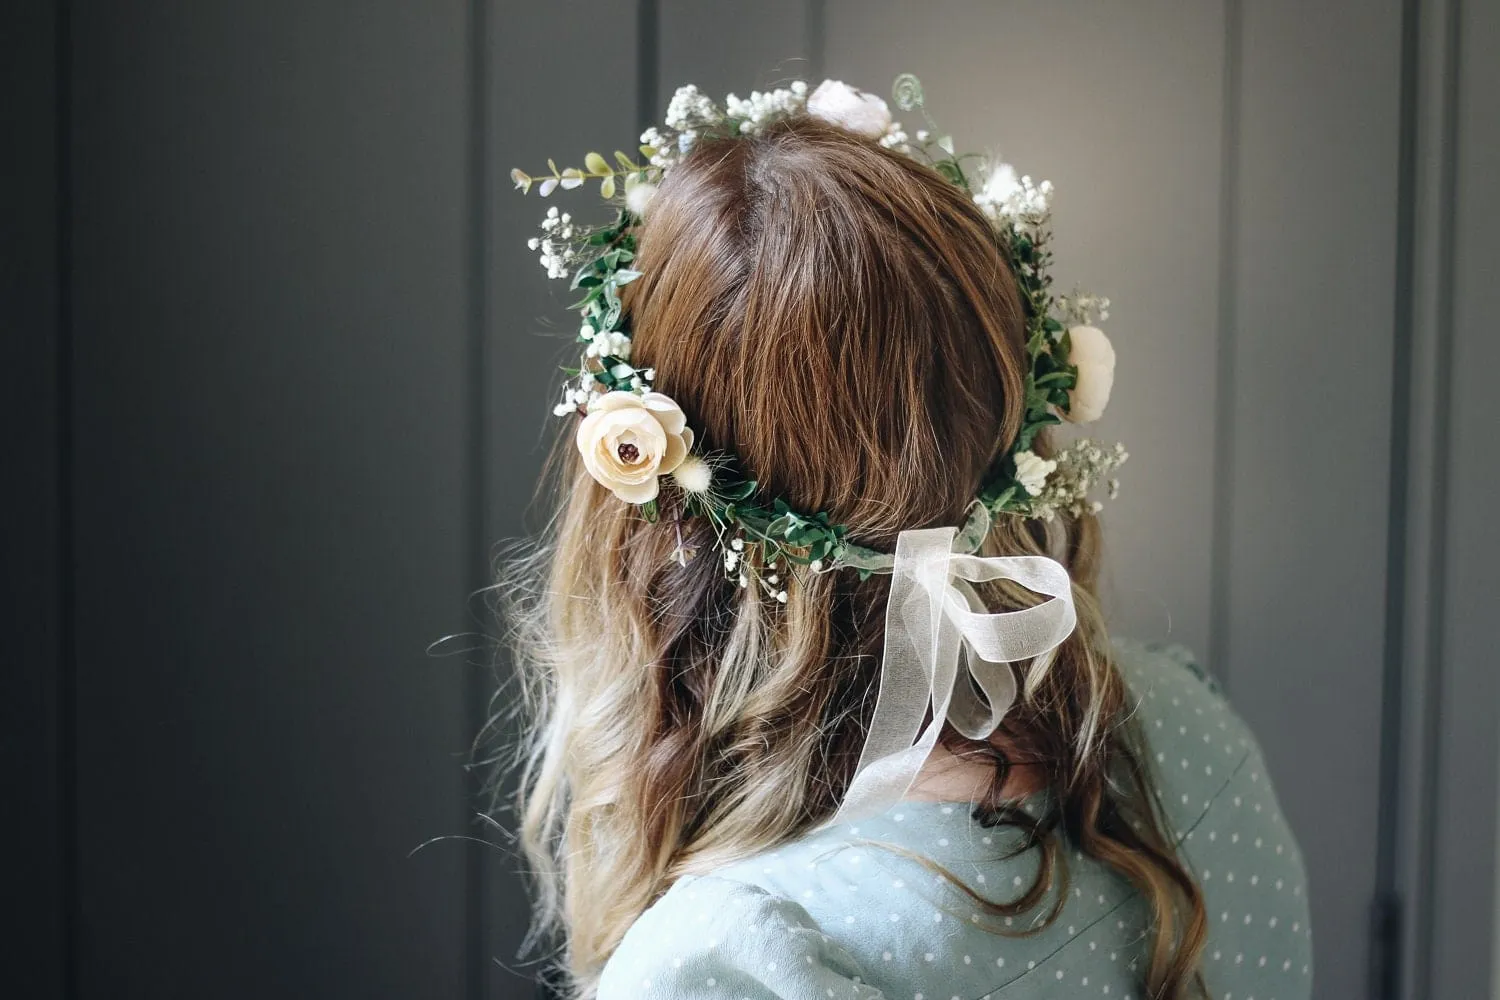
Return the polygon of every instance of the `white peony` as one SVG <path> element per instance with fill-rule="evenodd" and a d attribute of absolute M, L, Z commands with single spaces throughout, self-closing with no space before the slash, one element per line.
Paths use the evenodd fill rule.
<path fill-rule="evenodd" d="M 868 138 L 877 139 L 884 135 L 892 120 L 891 114 L 884 100 L 851 87 L 840 81 L 824 80 L 807 99 L 806 109 L 809 114 Z"/>
<path fill-rule="evenodd" d="M 1045 485 L 1046 479 L 1057 467 L 1056 461 L 1044 459 L 1029 450 L 1017 452 L 1014 457 L 1016 468 L 1016 479 L 1031 497 L 1039 496 Z"/>
<path fill-rule="evenodd" d="M 618 390 L 595 395 L 590 401 L 588 414 L 581 422 L 575 439 L 586 469 L 594 478 L 628 503 L 643 504 L 655 499 L 659 491 L 659 476 L 671 473 L 681 465 L 691 447 L 694 436 L 680 407 L 667 395 L 655 392 L 640 394 Z"/>
<path fill-rule="evenodd" d="M 1078 368 L 1077 383 L 1070 393 L 1069 411 L 1062 415 L 1072 423 L 1084 423 L 1096 420 L 1104 413 L 1109 400 L 1114 376 L 1115 352 L 1107 336 L 1096 327 L 1083 325 L 1069 328 L 1071 347 L 1069 362 Z"/>

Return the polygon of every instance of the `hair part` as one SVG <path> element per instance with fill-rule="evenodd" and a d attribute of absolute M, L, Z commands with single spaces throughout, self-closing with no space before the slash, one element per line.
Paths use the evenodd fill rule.
<path fill-rule="evenodd" d="M 703 141 L 662 183 L 639 234 L 640 278 L 625 289 L 636 364 L 657 368 L 657 386 L 680 403 L 707 448 L 729 453 L 764 489 L 804 510 L 825 510 L 861 544 L 889 550 L 902 529 L 958 523 L 992 461 L 1015 438 L 1024 405 L 1024 309 L 997 235 L 969 198 L 924 165 L 802 115 L 751 137 Z M 565 435 L 552 479 L 561 502 L 543 538 L 501 575 L 525 722 L 520 767 L 521 840 L 538 892 L 533 942 L 556 933 L 569 994 L 591 999 L 604 963 L 639 914 L 685 872 L 704 872 L 803 834 L 831 815 L 852 778 L 877 694 L 888 579 L 838 572 L 788 578 L 786 605 L 725 578 L 706 518 L 679 519 L 668 491 L 656 524 L 591 480 Z M 1144 984 L 1151 997 L 1177 1000 L 1204 991 L 1197 967 L 1207 932 L 1201 890 L 1180 860 L 1154 806 L 1153 786 L 1095 597 L 1098 523 L 1089 515 L 1051 523 L 1000 517 L 985 544 L 988 554 L 1049 554 L 1069 568 L 1080 622 L 1045 671 L 1021 678 L 1021 695 L 1006 718 L 1007 749 L 942 729 L 944 747 L 991 762 L 995 780 L 975 811 L 981 822 L 1021 826 L 1044 857 L 1036 882 L 1017 900 L 997 903 L 969 894 L 994 913 L 1028 912 L 1066 880 L 1064 841 L 1128 878 L 1154 918 Z M 1042 767 L 1053 807 L 1038 821 L 1000 795 L 1017 755 Z M 1014 584 L 979 588 L 992 610 L 1017 610 L 1041 599 Z M 680 535 L 700 556 L 680 565 L 669 558 Z"/>

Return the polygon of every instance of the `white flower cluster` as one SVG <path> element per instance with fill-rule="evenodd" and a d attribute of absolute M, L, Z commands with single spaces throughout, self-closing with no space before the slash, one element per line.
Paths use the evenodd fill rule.
<path fill-rule="evenodd" d="M 582 373 L 575 382 L 565 382 L 563 386 L 563 400 L 552 408 L 554 415 L 563 416 L 573 413 L 586 406 L 593 392 L 594 378 L 590 373 Z"/>
<path fill-rule="evenodd" d="M 742 99 L 731 93 L 725 97 L 725 113 L 730 120 L 738 120 L 738 131 L 742 134 L 750 135 L 758 133 L 766 126 L 779 119 L 805 109 L 808 90 L 805 81 L 794 81 L 789 88 L 779 88 L 768 92 L 752 91 L 748 99 Z"/>
<path fill-rule="evenodd" d="M 1046 225 L 1050 215 L 1053 186 L 1049 180 L 1034 184 L 1030 176 L 1019 176 L 1009 163 L 997 162 L 987 168 L 983 185 L 973 196 L 975 202 L 991 221 L 1010 224 L 1017 232 L 1036 232 Z"/>
<path fill-rule="evenodd" d="M 682 132 L 698 129 L 720 123 L 724 115 L 711 99 L 701 93 L 695 85 L 689 84 L 677 89 L 669 102 L 664 121 L 667 128 Z"/>
<path fill-rule="evenodd" d="M 739 588 L 748 589 L 753 578 L 765 593 L 784 605 L 788 600 L 788 593 L 783 587 L 776 560 L 769 562 L 764 568 L 767 575 L 751 572 L 749 567 L 744 564 L 744 555 L 745 543 L 742 537 L 732 538 L 724 555 L 724 566 L 727 574 L 737 581 Z"/>
<path fill-rule="evenodd" d="M 1015 453 L 1014 458 L 1016 469 L 1016 481 L 1033 497 L 1039 496 L 1045 487 L 1047 478 L 1057 469 L 1057 461 L 1043 459 L 1030 450 L 1023 450 Z"/>
<path fill-rule="evenodd" d="M 1075 289 L 1072 294 L 1057 297 L 1055 307 L 1058 319 L 1067 327 L 1091 325 L 1108 320 L 1110 301 L 1108 297 L 1096 295 Z"/>
<path fill-rule="evenodd" d="M 655 167 L 665 169 L 675 164 L 678 158 L 678 150 L 676 144 L 655 127 L 651 127 L 641 134 L 640 141 L 643 147 L 647 147 L 651 149 L 648 159 L 651 165 Z"/>
<path fill-rule="evenodd" d="M 622 331 L 601 331 L 596 333 L 586 323 L 581 332 L 582 338 L 587 341 L 584 357 L 591 358 L 613 357 L 623 360 L 628 360 L 631 352 L 631 338 Z"/>
<path fill-rule="evenodd" d="M 892 121 L 878 141 L 881 146 L 908 155 L 911 151 L 909 135 L 905 131 L 899 121 Z"/>
<path fill-rule="evenodd" d="M 1076 517 L 1087 513 L 1096 515 L 1102 508 L 1101 502 L 1089 500 L 1088 493 L 1101 482 L 1106 482 L 1109 498 L 1114 499 L 1118 491 L 1118 482 L 1112 475 L 1129 457 L 1122 443 L 1107 448 L 1088 438 L 1083 438 L 1073 443 L 1056 455 L 1055 468 L 1048 476 L 1033 506 L 1033 514 L 1051 522 L 1060 511 Z"/>
<path fill-rule="evenodd" d="M 532 237 L 527 244 L 532 251 L 541 250 L 539 259 L 549 278 L 566 278 L 569 273 L 569 264 L 576 255 L 571 243 L 575 234 L 571 216 L 567 213 L 560 213 L 556 206 L 551 206 L 541 224 L 544 236 L 540 238 Z"/>

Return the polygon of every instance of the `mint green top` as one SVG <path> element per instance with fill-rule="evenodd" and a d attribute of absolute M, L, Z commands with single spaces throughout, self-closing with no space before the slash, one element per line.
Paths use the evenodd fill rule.
<path fill-rule="evenodd" d="M 1003 901 L 1031 886 L 1039 850 L 1005 858 L 1019 834 L 1013 828 L 981 826 L 962 803 L 905 801 L 876 817 L 826 828 L 712 873 L 682 878 L 634 923 L 603 971 L 599 1000 L 812 1000 L 829 997 L 894 1000 L 1018 1000 L 1101 997 L 1111 1000 L 1144 1000 L 1139 974 L 1146 960 L 1146 907 L 1124 880 L 1099 863 L 1069 851 L 1066 901 L 1055 922 L 1024 936 L 1033 915 L 1004 919 L 986 916 L 961 892 L 921 863 L 871 842 L 893 843 L 938 862 L 982 896 Z M 1212 995 L 1220 1000 L 1305 1000 L 1311 993 L 1311 943 L 1305 870 L 1296 841 L 1283 819 L 1257 743 L 1214 684 L 1181 648 L 1118 643 L 1116 659 L 1134 696 L 1160 779 L 1159 792 L 1182 855 L 1204 887 L 1210 928 L 1201 966 Z"/>

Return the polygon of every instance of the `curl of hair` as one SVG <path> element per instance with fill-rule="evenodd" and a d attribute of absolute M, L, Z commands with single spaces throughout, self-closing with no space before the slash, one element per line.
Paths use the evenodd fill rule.
<path fill-rule="evenodd" d="M 829 510 L 861 544 L 890 549 L 900 529 L 958 523 L 993 457 L 1014 438 L 1023 404 L 1023 308 L 997 237 L 967 197 L 925 166 L 813 119 L 795 118 L 753 137 L 703 142 L 663 182 L 640 234 L 640 279 L 627 288 L 636 363 L 658 369 L 657 387 L 679 401 L 708 446 L 731 453 L 767 489 L 805 510 Z M 519 746 L 521 840 L 537 891 L 532 943 L 553 939 L 568 995 L 592 998 L 604 963 L 638 915 L 683 873 L 704 872 L 800 835 L 830 816 L 851 779 L 875 700 L 888 580 L 841 571 L 789 579 L 786 606 L 725 579 L 702 519 L 647 521 L 588 477 L 565 434 L 551 472 L 558 512 L 527 553 L 508 562 L 499 581 L 525 723 Z M 1155 807 L 1152 779 L 1095 597 L 1098 522 L 1087 516 L 1052 523 L 1000 518 L 985 545 L 990 554 L 1049 554 L 1069 567 L 1080 623 L 1047 670 L 1023 678 L 1001 742 L 969 741 L 947 727 L 941 739 L 949 752 L 989 762 L 994 780 L 975 814 L 982 823 L 1021 825 L 1044 859 L 1035 883 L 1013 902 L 974 901 L 997 915 L 1029 912 L 1066 881 L 1066 846 L 1099 860 L 1130 881 L 1154 915 L 1143 985 L 1151 997 L 1175 1000 L 1204 992 L 1197 966 L 1207 933 L 1201 890 L 1177 856 Z M 1052 808 L 1038 820 L 1001 797 L 1008 773 L 1023 762 L 1044 773 Z M 994 611 L 1026 607 L 1039 598 L 1021 589 L 991 584 L 983 595 Z M 678 534 L 702 555 L 681 566 L 669 559 Z"/>

